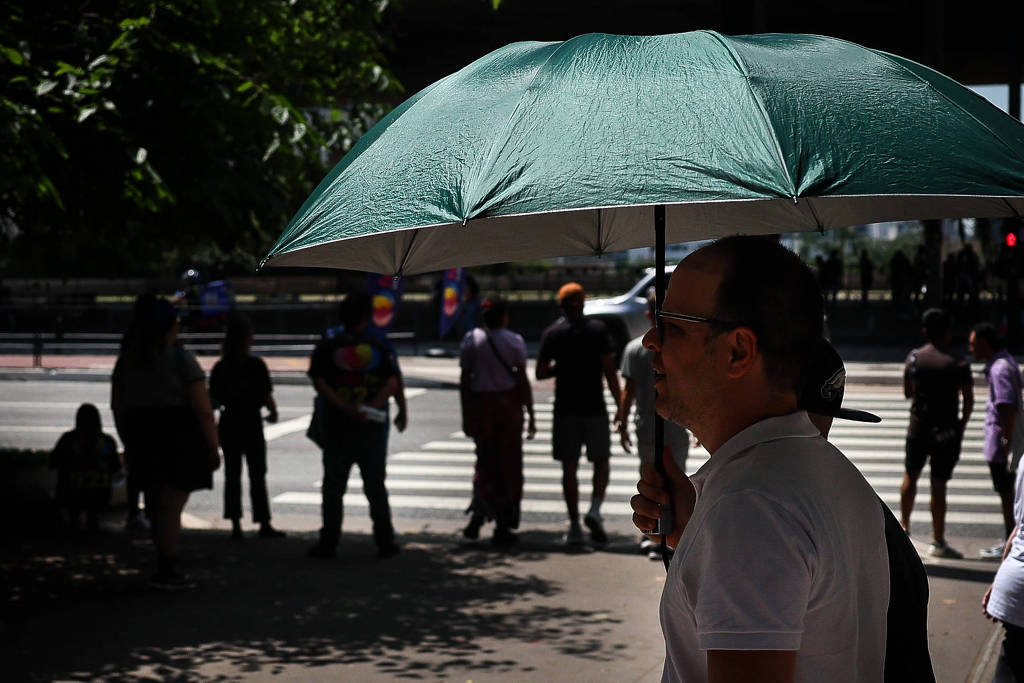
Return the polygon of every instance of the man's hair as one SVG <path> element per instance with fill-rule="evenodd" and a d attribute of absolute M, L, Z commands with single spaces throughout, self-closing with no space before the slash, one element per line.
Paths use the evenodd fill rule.
<path fill-rule="evenodd" d="M 821 292 L 813 272 L 798 256 L 771 237 L 731 236 L 716 241 L 710 248 L 726 257 L 724 272 L 715 297 L 715 317 L 749 327 L 757 335 L 758 347 L 765 359 L 765 371 L 770 382 L 778 389 L 800 393 L 803 359 L 810 357 L 823 334 L 824 313 Z"/>
<path fill-rule="evenodd" d="M 985 341 L 993 351 L 998 351 L 1004 348 L 1005 343 L 997 329 L 992 323 L 986 322 L 982 322 L 975 325 L 972 330 L 977 337 Z"/>
<path fill-rule="evenodd" d="M 370 318 L 372 313 L 372 300 L 369 294 L 364 292 L 351 292 L 345 296 L 339 306 L 338 313 L 340 321 L 347 329 L 357 326 Z"/>
<path fill-rule="evenodd" d="M 505 300 L 501 297 L 497 295 L 488 295 L 481 304 L 483 323 L 490 329 L 496 329 L 502 327 L 507 310 L 507 305 Z"/>
<path fill-rule="evenodd" d="M 936 307 L 927 309 L 922 316 L 922 325 L 926 335 L 930 342 L 941 342 L 951 328 L 952 321 L 949 315 L 943 309 Z"/>
<path fill-rule="evenodd" d="M 249 339 L 249 335 L 253 332 L 253 327 L 249 319 L 245 314 L 238 311 L 233 311 L 228 315 L 225 335 L 222 347 L 223 357 L 228 358 L 235 358 L 244 357 Z"/>
<path fill-rule="evenodd" d="M 653 322 L 655 320 L 655 316 L 657 312 L 657 304 L 656 291 L 654 287 L 650 287 L 647 291 L 647 308 Z"/>
<path fill-rule="evenodd" d="M 563 303 L 565 299 L 572 297 L 585 297 L 585 291 L 582 285 L 576 282 L 570 282 L 565 284 L 558 290 L 557 297 L 559 304 Z"/>

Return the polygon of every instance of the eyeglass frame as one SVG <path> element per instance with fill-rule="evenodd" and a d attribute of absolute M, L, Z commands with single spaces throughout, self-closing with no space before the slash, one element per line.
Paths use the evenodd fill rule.
<path fill-rule="evenodd" d="M 715 318 L 684 314 L 661 310 L 655 312 L 655 317 L 658 322 L 660 328 L 661 319 L 663 318 L 687 322 L 704 323 L 718 325 L 729 330 L 735 329 L 742 326 L 736 322 Z"/>

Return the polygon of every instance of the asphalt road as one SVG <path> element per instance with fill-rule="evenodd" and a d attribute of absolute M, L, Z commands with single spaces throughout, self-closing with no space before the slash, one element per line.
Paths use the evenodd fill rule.
<path fill-rule="evenodd" d="M 388 485 L 396 528 L 403 530 L 454 528 L 465 523 L 464 511 L 470 499 L 474 456 L 472 442 L 460 433 L 457 390 L 440 386 L 408 388 L 410 423 L 404 434 L 392 428 L 389 442 Z M 266 427 L 268 443 L 268 485 L 273 516 L 286 528 L 313 530 L 319 526 L 321 464 L 319 451 L 305 436 L 314 390 L 305 383 L 278 383 L 275 388 L 281 422 Z M 88 401 L 97 404 L 108 432 L 114 433 L 106 382 L 27 380 L 0 382 L 0 446 L 50 449 L 63 431 L 71 429 L 78 404 Z M 897 509 L 908 406 L 896 386 L 848 387 L 847 404 L 881 414 L 883 422 L 878 425 L 837 421 L 830 438 L 861 470 L 891 508 Z M 964 453 L 951 481 L 946 533 L 955 537 L 999 537 L 1001 524 L 986 467 L 980 458 L 981 410 L 976 410 L 964 442 Z M 550 459 L 551 392 L 544 384 L 535 390 L 539 431 L 537 440 L 525 444 L 523 521 L 526 528 L 566 524 L 558 464 Z M 613 443 L 612 475 L 603 512 L 611 533 L 633 535 L 627 500 L 635 492 L 636 460 Z M 199 528 L 222 527 L 223 469 L 214 478 L 214 489 L 193 493 L 186 509 L 188 524 Z M 358 472 L 354 467 L 346 497 L 346 529 L 362 529 L 368 522 Z M 930 531 L 927 476 L 922 476 L 912 521 L 914 533 L 926 538 Z M 580 465 L 581 502 L 589 501 L 589 465 Z M 700 447 L 690 451 L 687 470 L 692 473 L 708 456 Z"/>

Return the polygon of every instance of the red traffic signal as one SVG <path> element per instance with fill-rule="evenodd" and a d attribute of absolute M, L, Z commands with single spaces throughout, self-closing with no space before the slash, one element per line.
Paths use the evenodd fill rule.
<path fill-rule="evenodd" d="M 1008 232 L 1005 236 L 1005 243 L 1007 247 L 1015 247 L 1018 241 L 1018 238 L 1016 234 L 1012 232 Z"/>

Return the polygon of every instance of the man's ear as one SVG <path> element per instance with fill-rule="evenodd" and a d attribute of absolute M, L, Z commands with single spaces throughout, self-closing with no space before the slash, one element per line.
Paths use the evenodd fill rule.
<path fill-rule="evenodd" d="M 754 331 L 746 327 L 737 327 L 728 334 L 729 363 L 728 376 L 734 379 L 740 378 L 750 372 L 758 356 L 758 341 Z"/>

